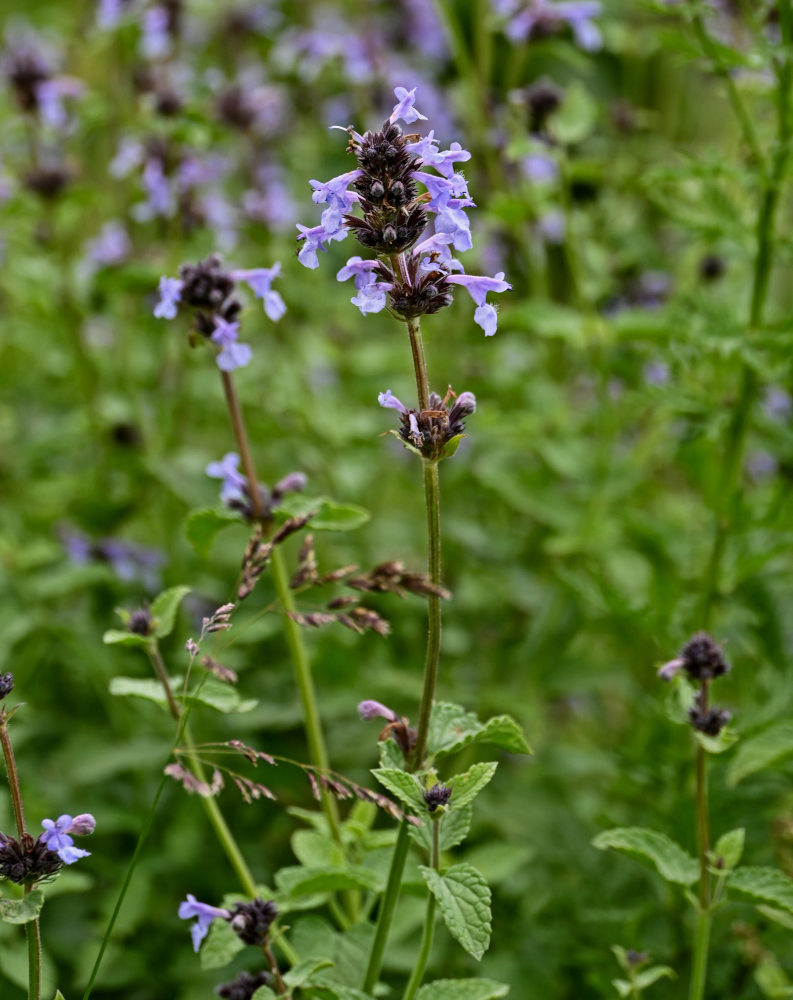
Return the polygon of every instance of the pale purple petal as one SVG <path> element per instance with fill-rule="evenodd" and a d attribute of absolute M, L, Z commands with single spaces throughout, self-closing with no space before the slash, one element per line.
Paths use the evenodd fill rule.
<path fill-rule="evenodd" d="M 398 398 L 393 395 L 390 389 L 388 389 L 383 393 L 378 393 L 378 402 L 382 407 L 395 409 L 402 413 L 407 413 L 407 409 Z"/>
<path fill-rule="evenodd" d="M 398 716 L 394 711 L 376 700 L 365 700 L 358 704 L 358 711 L 361 719 L 367 721 L 377 717 L 381 717 L 391 721 L 398 721 Z"/>
<path fill-rule="evenodd" d="M 418 120 L 427 120 L 425 115 L 422 114 L 414 107 L 416 87 L 409 91 L 403 87 L 397 86 L 394 90 L 394 94 L 398 102 L 395 106 L 389 119 L 391 123 L 401 120 L 407 124 L 411 124 Z"/>

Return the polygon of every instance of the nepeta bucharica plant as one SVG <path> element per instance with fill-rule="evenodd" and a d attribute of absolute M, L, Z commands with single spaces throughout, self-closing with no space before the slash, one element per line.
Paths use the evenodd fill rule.
<path fill-rule="evenodd" d="M 26 933 L 28 952 L 28 1000 L 40 1000 L 42 956 L 39 918 L 45 901 L 45 891 L 42 887 L 52 880 L 62 868 L 88 856 L 90 852 L 75 846 L 73 837 L 92 834 L 95 828 L 94 816 L 86 813 L 75 816 L 64 814 L 54 820 L 44 819 L 41 824 L 45 831 L 36 837 L 27 831 L 20 784 L 8 725 L 20 706 L 7 709 L 5 699 L 13 692 L 14 680 L 11 672 L 0 675 L 0 742 L 9 784 L 17 837 L 0 830 L 0 877 L 21 888 L 22 895 L 11 892 L 0 901 L 0 919 L 11 924 L 24 924 Z"/>

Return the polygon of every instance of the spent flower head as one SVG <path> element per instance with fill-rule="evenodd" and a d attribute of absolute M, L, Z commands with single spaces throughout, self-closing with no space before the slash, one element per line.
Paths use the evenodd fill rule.
<path fill-rule="evenodd" d="M 476 408 L 476 399 L 472 392 L 464 392 L 457 396 L 450 388 L 444 398 L 433 392 L 429 396 L 429 410 L 408 409 L 389 389 L 378 395 L 378 402 L 382 407 L 396 410 L 400 416 L 399 431 L 392 431 L 408 449 L 418 453 L 423 458 L 434 462 L 453 455 L 465 433 L 465 418 L 474 413 Z"/>

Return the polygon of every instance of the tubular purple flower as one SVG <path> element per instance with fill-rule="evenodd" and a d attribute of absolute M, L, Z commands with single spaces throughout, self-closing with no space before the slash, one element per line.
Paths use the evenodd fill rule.
<path fill-rule="evenodd" d="M 63 863 L 69 865 L 84 857 L 90 856 L 90 852 L 74 847 L 74 842 L 70 834 L 71 832 L 80 833 L 74 826 L 75 821 L 70 814 L 63 814 L 55 821 L 48 819 L 41 821 L 45 831 L 38 839 L 50 850 L 56 853 Z M 87 813 L 77 818 L 82 821 L 87 819 L 94 820 Z M 86 832 L 92 832 L 93 827 Z"/>
<path fill-rule="evenodd" d="M 213 921 L 219 918 L 230 920 L 232 916 L 231 911 L 197 901 L 193 895 L 188 893 L 187 899 L 180 904 L 178 912 L 179 919 L 189 919 L 196 918 L 196 923 L 191 926 L 191 934 L 195 953 L 199 951 L 201 941 L 205 938 Z"/>
<path fill-rule="evenodd" d="M 452 244 L 457 252 L 463 252 L 472 248 L 473 244 L 470 232 L 470 221 L 461 206 L 474 204 L 468 199 L 448 199 L 438 212 L 435 222 L 435 233 L 446 233 L 452 237 Z"/>
<path fill-rule="evenodd" d="M 307 484 L 307 476 L 301 472 L 293 472 L 283 477 L 272 487 L 272 496 L 273 500 L 279 500 L 285 493 L 292 492 L 298 492 L 303 490 Z"/>
<path fill-rule="evenodd" d="M 297 227 L 300 231 L 297 240 L 305 240 L 305 244 L 298 253 L 299 262 L 310 269 L 315 269 L 319 265 L 317 254 L 318 249 L 326 252 L 326 247 L 322 244 L 331 242 L 335 240 L 340 241 L 348 235 L 348 229 L 344 227 L 329 231 L 322 225 L 310 228 L 297 223 Z"/>
<path fill-rule="evenodd" d="M 173 319 L 176 317 L 183 287 L 183 283 L 180 279 L 163 276 L 160 280 L 158 288 L 160 299 L 154 309 L 154 317 L 159 318 Z"/>
<path fill-rule="evenodd" d="M 428 135 L 414 142 L 406 143 L 405 149 L 421 159 L 421 166 L 432 167 L 445 177 L 450 177 L 454 172 L 454 163 L 468 161 L 471 157 L 471 153 L 463 148 L 459 142 L 453 142 L 448 150 L 441 151 L 434 137 L 434 131 L 430 131 Z"/>
<path fill-rule="evenodd" d="M 220 461 L 207 464 L 205 472 L 208 476 L 222 480 L 220 498 L 225 503 L 232 500 L 244 500 L 246 495 L 247 478 L 238 472 L 238 468 L 240 461 L 240 456 L 234 452 L 225 454 Z"/>
<path fill-rule="evenodd" d="M 214 343 L 221 347 L 216 359 L 218 367 L 223 371 L 229 372 L 245 366 L 249 363 L 252 357 L 252 351 L 249 345 L 237 342 L 239 327 L 239 322 L 229 322 L 219 316 L 215 316 L 215 329 L 211 336 Z"/>
<path fill-rule="evenodd" d="M 314 190 L 312 199 L 316 204 L 329 203 L 336 201 L 346 202 L 345 195 L 352 194 L 347 190 L 349 185 L 361 176 L 361 169 L 356 169 L 337 176 L 326 182 L 321 182 L 313 179 L 308 182 Z"/>
<path fill-rule="evenodd" d="M 346 264 L 337 272 L 337 281 L 345 281 L 354 276 L 355 286 L 359 290 L 376 281 L 376 276 L 371 272 L 379 266 L 378 260 L 365 260 L 358 256 L 353 256 L 348 259 Z"/>
<path fill-rule="evenodd" d="M 394 711 L 376 700 L 365 700 L 358 704 L 358 710 L 361 720 L 367 721 L 377 717 L 381 717 L 393 722 L 398 721 L 398 716 Z"/>
<path fill-rule="evenodd" d="M 383 393 L 378 393 L 378 402 L 382 407 L 395 409 L 402 413 L 407 413 L 407 409 L 398 398 L 393 395 L 390 389 L 388 389 Z"/>
<path fill-rule="evenodd" d="M 395 105 L 389 120 L 392 124 L 398 121 L 403 121 L 407 124 L 411 124 L 418 120 L 427 120 L 426 116 L 422 114 L 414 107 L 416 87 L 409 91 L 405 87 L 397 86 L 394 90 L 394 95 L 397 99 L 397 104 Z"/>
<path fill-rule="evenodd" d="M 504 280 L 504 272 L 499 272 L 494 278 L 461 274 L 457 275 L 448 275 L 445 280 L 449 283 L 462 285 L 469 293 L 477 306 L 474 316 L 474 321 L 483 329 L 486 336 L 491 336 L 496 333 L 497 323 L 497 316 L 495 308 L 486 302 L 486 296 L 488 292 L 498 293 L 512 289 L 511 285 Z"/>
<path fill-rule="evenodd" d="M 357 295 L 351 298 L 351 302 L 358 307 L 362 315 L 380 312 L 386 305 L 386 293 L 392 288 L 391 284 L 380 282 L 374 282 L 359 286 Z"/>
<path fill-rule="evenodd" d="M 72 834 L 79 836 L 89 835 L 93 833 L 96 825 L 96 821 L 93 815 L 89 814 L 80 814 L 74 817 L 66 832 Z"/>
<path fill-rule="evenodd" d="M 281 268 L 280 262 L 276 262 L 273 267 L 231 271 L 231 277 L 235 280 L 242 281 L 249 286 L 257 298 L 262 298 L 265 313 L 272 321 L 277 321 L 286 313 L 286 307 L 279 293 L 271 289 L 271 283 L 276 277 L 280 276 Z"/>
<path fill-rule="evenodd" d="M 684 668 L 685 664 L 684 659 L 678 658 L 664 664 L 658 671 L 658 677 L 666 682 L 671 681 L 680 669 Z"/>

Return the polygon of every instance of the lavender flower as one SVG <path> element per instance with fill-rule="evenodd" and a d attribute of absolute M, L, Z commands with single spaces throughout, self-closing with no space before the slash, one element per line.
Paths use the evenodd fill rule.
<path fill-rule="evenodd" d="M 55 821 L 48 819 L 41 821 L 45 831 L 38 839 L 50 850 L 56 853 L 63 863 L 69 865 L 84 857 L 90 856 L 90 852 L 74 847 L 74 842 L 71 834 L 80 835 L 86 835 L 92 833 L 95 827 L 94 817 L 89 814 L 82 814 L 76 817 L 64 813 Z"/>
<path fill-rule="evenodd" d="M 379 405 L 385 408 L 390 408 L 395 409 L 404 414 L 408 413 L 407 409 L 401 401 L 391 393 L 391 389 L 387 389 L 385 392 L 378 395 L 378 401 Z"/>
<path fill-rule="evenodd" d="M 206 936 L 213 921 L 219 918 L 230 920 L 232 916 L 231 911 L 200 902 L 193 895 L 188 893 L 187 899 L 180 904 L 178 912 L 179 919 L 191 919 L 196 918 L 196 923 L 190 927 L 194 950 L 198 952 L 202 941 Z"/>
<path fill-rule="evenodd" d="M 397 103 L 395 106 L 389 119 L 392 124 L 398 121 L 403 121 L 407 124 L 411 124 L 418 120 L 427 120 L 425 115 L 422 114 L 414 107 L 416 87 L 409 91 L 405 87 L 397 86 L 394 90 L 394 94 L 397 99 Z"/>
<path fill-rule="evenodd" d="M 140 45 L 141 54 L 145 59 L 152 60 L 164 59 L 171 53 L 171 41 L 169 29 L 169 17 L 167 9 L 163 6 L 156 5 L 149 8 L 144 12 Z"/>
<path fill-rule="evenodd" d="M 517 43 L 555 33 L 567 26 L 571 29 L 577 44 L 586 51 L 597 51 L 602 45 L 601 33 L 592 20 L 601 14 L 602 4 L 596 0 L 529 0 L 525 2 L 518 0 L 496 0 L 495 4 L 497 11 L 508 18 L 505 32 L 510 40 Z"/>
<path fill-rule="evenodd" d="M 86 248 L 88 259 L 94 266 L 102 267 L 117 265 L 124 262 L 131 250 L 131 243 L 126 230 L 120 223 L 111 220 L 104 225 L 97 236 L 87 243 Z"/>
<path fill-rule="evenodd" d="M 367 721 L 377 717 L 381 717 L 386 719 L 392 723 L 398 721 L 398 716 L 394 711 L 376 700 L 364 700 L 358 704 L 358 710 L 360 717 L 363 721 Z"/>
<path fill-rule="evenodd" d="M 434 462 L 453 455 L 465 431 L 465 418 L 476 411 L 476 400 L 473 393 L 465 392 L 456 397 L 451 388 L 443 399 L 436 393 L 430 393 L 428 410 L 407 409 L 389 390 L 378 395 L 378 402 L 383 407 L 397 410 L 400 415 L 400 427 L 398 431 L 392 431 L 409 449 L 417 452 L 426 460 Z M 454 397 L 454 403 L 449 404 Z"/>
<path fill-rule="evenodd" d="M 178 304 L 181 300 L 181 293 L 185 282 L 179 279 L 163 276 L 160 280 L 158 288 L 160 298 L 154 309 L 155 318 L 175 319 L 178 309 Z"/>
<path fill-rule="evenodd" d="M 231 276 L 236 280 L 246 282 L 257 298 L 262 298 L 265 313 L 271 320 L 276 321 L 280 319 L 286 311 L 286 307 L 279 293 L 271 289 L 271 282 L 281 274 L 281 264 L 277 261 L 272 267 L 232 271 Z"/>
<path fill-rule="evenodd" d="M 497 317 L 495 308 L 486 302 L 486 296 L 489 291 L 498 293 L 511 289 L 511 285 L 504 280 L 504 272 L 499 272 L 494 278 L 466 275 L 449 275 L 446 279 L 447 283 L 459 284 L 466 288 L 477 306 L 474 316 L 474 321 L 481 326 L 487 336 L 493 335 L 496 331 Z"/>
<path fill-rule="evenodd" d="M 205 471 L 210 477 L 222 479 L 220 499 L 230 508 L 239 511 L 248 518 L 253 518 L 254 514 L 250 493 L 248 479 L 238 471 L 240 460 L 238 453 L 228 453 L 218 462 L 209 463 Z M 301 472 L 292 472 L 283 477 L 269 490 L 257 483 L 261 509 L 265 518 L 271 518 L 274 511 L 285 494 L 304 490 L 308 478 Z"/>
<path fill-rule="evenodd" d="M 217 316 L 215 320 L 215 328 L 210 338 L 221 348 L 216 360 L 218 367 L 225 372 L 229 372 L 245 366 L 249 363 L 252 357 L 252 351 L 249 345 L 236 342 L 239 330 L 239 322 L 227 322 L 223 317 Z"/>
<path fill-rule="evenodd" d="M 220 461 L 209 463 L 206 468 L 206 474 L 213 478 L 218 478 L 222 480 L 220 497 L 223 502 L 227 503 L 233 500 L 243 500 L 247 492 L 247 478 L 238 471 L 240 456 L 234 452 L 225 454 Z"/>

